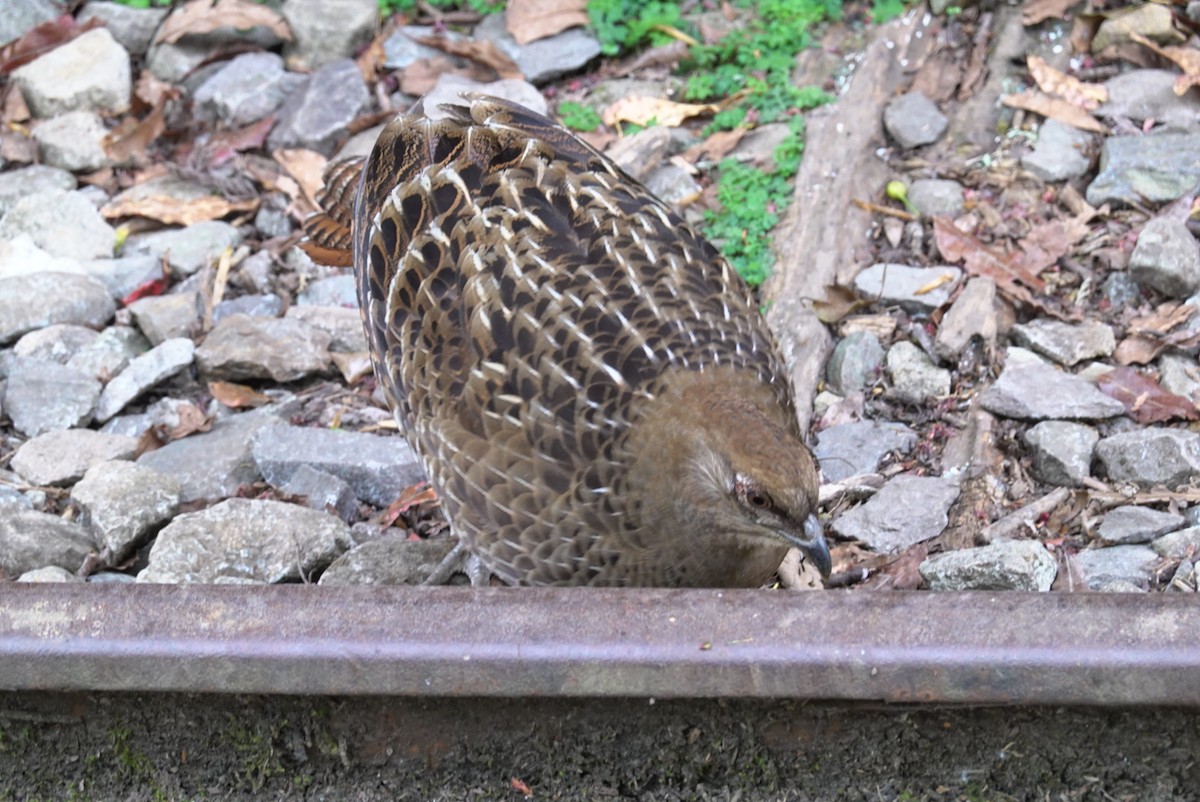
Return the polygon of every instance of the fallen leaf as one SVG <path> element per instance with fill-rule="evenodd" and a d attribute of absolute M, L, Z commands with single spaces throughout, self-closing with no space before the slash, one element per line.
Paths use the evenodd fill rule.
<path fill-rule="evenodd" d="M 4 98 L 2 117 L 4 124 L 28 122 L 31 115 L 20 88 L 14 83 L 10 82 Z"/>
<path fill-rule="evenodd" d="M 263 26 L 282 39 L 289 41 L 293 39 L 292 33 L 287 23 L 279 13 L 267 6 L 247 0 L 191 0 L 173 11 L 162 24 L 154 38 L 154 43 L 175 43 L 184 36 L 208 33 L 223 27 L 238 29 L 247 29 Z"/>
<path fill-rule="evenodd" d="M 710 161 L 719 161 L 735 148 L 749 130 L 742 128 L 736 128 L 731 130 L 715 132 L 704 140 L 691 146 L 681 154 L 682 158 L 691 164 L 695 164 L 702 159 L 706 159 Z"/>
<path fill-rule="evenodd" d="M 216 166 L 229 160 L 234 153 L 261 148 L 275 123 L 277 117 L 273 114 L 237 130 L 219 131 L 214 133 L 205 145 L 210 166 Z"/>
<path fill-rule="evenodd" d="M 416 96 L 422 95 L 430 91 L 436 84 L 440 76 L 447 73 L 459 72 L 451 60 L 444 57 L 438 57 L 418 59 L 404 68 L 400 74 L 399 87 L 401 92 Z"/>
<path fill-rule="evenodd" d="M 851 289 L 839 286 L 825 286 L 824 291 L 824 298 L 812 300 L 812 306 L 819 320 L 826 324 L 832 324 L 841 320 L 846 316 L 868 305 L 869 301 L 862 299 Z"/>
<path fill-rule="evenodd" d="M 249 212 L 258 209 L 259 198 L 232 201 L 216 195 L 187 199 L 163 195 L 151 195 L 139 198 L 118 200 L 101 207 L 101 215 L 108 219 L 127 217 L 143 217 L 174 225 L 191 225 L 198 222 L 220 219 L 234 212 Z"/>
<path fill-rule="evenodd" d="M 64 14 L 36 26 L 17 39 L 7 43 L 0 50 L 0 75 L 5 75 L 86 32 L 104 24 L 99 18 L 94 18 L 81 25 L 70 15 Z"/>
<path fill-rule="evenodd" d="M 332 352 L 330 356 L 335 365 L 342 374 L 344 379 L 348 385 L 355 385 L 372 372 L 372 364 L 370 360 L 369 352 Z"/>
<path fill-rule="evenodd" d="M 1108 90 L 1102 85 L 1083 82 L 1052 67 L 1043 58 L 1030 54 L 1027 58 L 1028 69 L 1040 89 L 1047 94 L 1057 96 L 1084 110 L 1093 111 L 1108 100 Z"/>
<path fill-rule="evenodd" d="M 232 408 L 259 407 L 271 403 L 273 399 L 269 396 L 259 392 L 248 386 L 231 382 L 215 381 L 209 381 L 207 386 L 214 399 L 226 406 Z"/>
<path fill-rule="evenodd" d="M 914 590 L 921 586 L 924 581 L 919 571 L 919 566 L 928 556 L 928 544 L 919 543 L 890 559 L 888 563 L 877 570 L 874 574 L 861 584 L 862 589 L 879 590 Z"/>
<path fill-rule="evenodd" d="M 296 148 L 298 149 L 283 149 L 272 152 L 272 156 L 298 184 L 305 197 L 314 207 L 319 208 L 316 198 L 323 185 L 323 178 L 327 162 L 324 156 L 314 151 Z"/>
<path fill-rule="evenodd" d="M 573 27 L 588 25 L 589 20 L 586 10 L 587 0 L 508 0 L 505 13 L 507 30 L 520 45 L 551 36 Z"/>
<path fill-rule="evenodd" d="M 719 111 L 724 107 L 723 103 L 694 104 L 680 103 L 660 98 L 648 96 L 629 96 L 616 101 L 604 109 L 601 114 L 602 120 L 606 125 L 613 126 L 620 122 L 628 122 L 638 125 L 646 125 L 652 122 L 668 127 L 677 127 L 689 118 Z"/>
<path fill-rule="evenodd" d="M 1194 420 L 1200 419 L 1200 411 L 1193 402 L 1186 398 L 1173 394 L 1161 387 L 1158 382 L 1129 367 L 1119 367 L 1110 372 L 1102 375 L 1097 380 L 1098 389 L 1122 403 L 1130 417 L 1140 425 L 1179 419 Z"/>
<path fill-rule="evenodd" d="M 1027 0 L 1022 10 L 1022 23 L 1026 26 L 1032 26 L 1048 19 L 1064 17 L 1069 9 L 1078 3 L 1078 0 Z"/>
<path fill-rule="evenodd" d="M 1200 50 L 1191 47 L 1171 46 L 1160 47 L 1155 43 L 1140 34 L 1135 32 L 1130 35 L 1131 39 L 1173 62 L 1183 70 L 1183 74 L 1176 77 L 1173 88 L 1176 95 L 1184 95 L 1191 86 L 1200 85 Z"/>
<path fill-rule="evenodd" d="M 1044 289 L 1044 283 L 1033 271 L 1029 270 L 1020 254 L 1007 253 L 994 246 L 986 245 L 973 236 L 961 231 L 946 217 L 934 217 L 935 238 L 939 251 L 950 262 L 963 261 L 968 271 L 975 275 L 989 276 L 1001 284 L 1008 285 L 1018 281 L 1033 290 L 1040 292 Z"/>
<path fill-rule="evenodd" d="M 1094 118 L 1089 113 L 1065 100 L 1049 96 L 1039 92 L 1028 91 L 1021 93 L 1001 96 L 1001 102 L 1006 106 L 1027 110 L 1083 130 L 1104 134 L 1109 132 L 1108 127 Z"/>
<path fill-rule="evenodd" d="M 1200 343 L 1200 331 L 1189 329 L 1174 330 L 1190 319 L 1197 311 L 1194 306 L 1173 301 L 1162 304 L 1150 315 L 1131 321 L 1127 328 L 1127 337 L 1119 343 L 1114 353 L 1114 358 L 1120 365 L 1147 364 L 1168 347 L 1191 348 Z"/>
<path fill-rule="evenodd" d="M 523 75 L 517 64 L 491 41 L 465 40 L 467 41 L 452 40 L 443 36 L 426 36 L 415 39 L 420 44 L 435 48 L 450 55 L 468 59 L 491 69 L 502 79 L 523 79 Z"/>
<path fill-rule="evenodd" d="M 384 526 L 390 526 L 403 514 L 424 503 L 438 503 L 438 497 L 436 492 L 428 482 L 421 482 L 405 488 L 399 497 L 380 513 L 378 520 Z"/>
<path fill-rule="evenodd" d="M 170 286 L 170 279 L 166 277 L 162 277 L 145 281 L 125 296 L 121 301 L 122 306 L 128 306 L 140 298 L 159 296 L 164 294 Z"/>
<path fill-rule="evenodd" d="M 166 100 L 175 98 L 179 96 L 179 89 L 170 83 L 159 79 L 148 70 L 143 70 L 134 86 L 134 95 L 148 108 L 156 107 Z"/>
<path fill-rule="evenodd" d="M 127 117 L 104 137 L 103 145 L 108 156 L 116 165 L 144 165 L 150 161 L 149 146 L 166 130 L 165 111 L 167 97 L 165 95 L 156 106 L 140 121 L 131 116 Z"/>
<path fill-rule="evenodd" d="M 611 72 L 614 77 L 623 77 L 637 71 L 649 68 L 662 66 L 673 67 L 690 55 L 690 48 L 688 44 L 682 41 L 674 40 L 669 43 L 653 47 L 641 52 L 635 57 L 619 65 Z"/>
<path fill-rule="evenodd" d="M 533 794 L 529 786 L 521 780 L 515 777 L 510 779 L 510 788 L 520 793 L 527 799 L 531 798 Z"/>

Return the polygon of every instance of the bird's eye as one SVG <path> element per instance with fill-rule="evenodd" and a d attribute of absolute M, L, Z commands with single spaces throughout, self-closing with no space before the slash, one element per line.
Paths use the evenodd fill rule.
<path fill-rule="evenodd" d="M 748 495 L 747 500 L 750 505 L 758 509 L 767 509 L 770 505 L 770 501 L 768 497 L 761 493 L 752 492 Z"/>

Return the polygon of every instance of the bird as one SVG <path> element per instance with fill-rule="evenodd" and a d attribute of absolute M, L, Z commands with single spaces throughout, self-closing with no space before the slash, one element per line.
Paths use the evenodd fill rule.
<path fill-rule="evenodd" d="M 352 266 L 373 367 L 399 425 L 422 460 L 460 545 L 505 584 L 543 586 L 760 587 L 794 546 L 826 577 L 832 561 L 817 513 L 818 470 L 800 432 L 792 388 L 776 343 L 747 285 L 718 250 L 636 180 L 571 132 L 540 113 L 503 99 L 468 93 L 429 116 L 420 103 L 385 126 L 369 156 L 332 163 L 315 214 L 306 221 L 307 250 L 316 261 Z"/>

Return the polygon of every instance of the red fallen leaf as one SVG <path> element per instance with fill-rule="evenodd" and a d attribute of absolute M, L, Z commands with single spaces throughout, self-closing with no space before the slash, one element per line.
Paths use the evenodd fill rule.
<path fill-rule="evenodd" d="M 526 783 L 516 777 L 510 779 L 510 787 L 514 790 L 520 793 L 527 799 L 531 798 L 533 795 L 532 791 Z"/>
<path fill-rule="evenodd" d="M 1120 367 L 1099 377 L 1096 384 L 1101 391 L 1122 403 L 1130 417 L 1140 424 L 1170 421 L 1176 419 L 1193 420 L 1200 419 L 1200 412 L 1190 400 L 1167 391 L 1156 381 L 1129 367 Z"/>
<path fill-rule="evenodd" d="M 143 297 L 158 296 L 164 294 L 170 285 L 169 280 L 165 277 L 146 281 L 137 287 L 123 298 L 121 302 L 123 306 L 127 306 Z"/>
<path fill-rule="evenodd" d="M 81 25 L 70 15 L 61 15 L 56 18 L 38 25 L 20 37 L 4 45 L 0 50 L 0 75 L 5 75 L 57 47 L 103 24 L 99 18 L 94 18 Z"/>
<path fill-rule="evenodd" d="M 398 499 L 390 504 L 382 516 L 382 526 L 392 526 L 396 519 L 401 515 L 414 507 L 427 502 L 436 502 L 438 498 L 436 491 L 427 482 L 422 482 L 404 489 Z"/>

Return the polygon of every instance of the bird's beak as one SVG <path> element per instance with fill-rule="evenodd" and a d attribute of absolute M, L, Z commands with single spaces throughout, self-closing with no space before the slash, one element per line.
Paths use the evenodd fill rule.
<path fill-rule="evenodd" d="M 804 521 L 802 532 L 798 534 L 788 531 L 782 533 L 785 539 L 800 550 L 813 566 L 817 568 L 823 578 L 828 578 L 831 572 L 832 560 L 822 527 L 816 515 L 811 513 Z"/>

